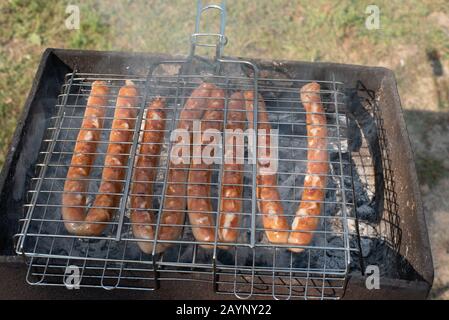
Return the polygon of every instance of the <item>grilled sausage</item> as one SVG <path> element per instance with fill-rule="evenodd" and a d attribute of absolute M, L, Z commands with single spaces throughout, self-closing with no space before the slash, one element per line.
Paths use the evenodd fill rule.
<path fill-rule="evenodd" d="M 90 172 L 90 168 L 95 158 L 90 154 L 95 152 L 97 143 L 100 137 L 101 119 L 104 115 L 104 107 L 106 103 L 104 96 L 108 91 L 104 82 L 93 82 L 92 91 L 88 101 L 81 129 L 79 133 L 64 189 L 62 214 L 66 228 L 70 233 L 81 236 L 99 236 L 112 218 L 114 210 L 120 202 L 120 197 L 117 193 L 121 193 L 124 178 L 130 145 L 133 135 L 133 129 L 137 112 L 138 92 L 132 81 L 126 81 L 126 85 L 121 88 L 117 99 L 115 112 L 102 174 L 101 183 L 92 208 L 86 213 L 82 206 L 86 206 L 86 199 L 84 194 L 87 190 L 88 185 L 86 181 L 76 180 L 88 178 Z M 103 98 L 97 96 L 103 94 Z"/>
<path fill-rule="evenodd" d="M 232 149 L 225 148 L 225 161 L 223 171 L 221 195 L 220 213 L 219 218 L 219 237 L 222 242 L 236 242 L 239 235 L 238 227 L 240 226 L 243 205 L 242 201 L 243 187 L 243 173 L 244 167 L 241 159 L 237 158 L 239 148 L 244 148 L 244 146 L 237 144 L 239 139 L 235 139 L 236 143 L 234 143 L 234 137 L 241 134 L 243 139 L 243 131 L 245 127 L 245 107 L 243 93 L 237 92 L 231 96 L 228 106 L 226 129 L 229 134 L 225 136 L 225 140 L 226 146 L 233 146 Z"/>
<path fill-rule="evenodd" d="M 160 219 L 160 225 L 157 238 L 160 240 L 174 240 L 178 239 L 182 231 L 185 218 L 186 201 L 188 170 L 191 163 L 174 163 L 172 158 L 169 167 L 163 209 Z M 214 84 L 206 83 L 202 83 L 199 87 L 194 90 L 189 98 L 186 102 L 180 114 L 177 128 L 185 130 L 189 132 L 191 142 L 193 123 L 194 120 L 200 120 L 207 106 L 208 99 L 210 95 L 211 90 L 215 88 Z M 171 243 L 158 243 L 155 251 L 160 252 L 166 249 Z M 181 142 L 183 138 L 179 138 L 177 142 Z"/>
<path fill-rule="evenodd" d="M 200 242 L 210 242 L 215 240 L 215 230 L 212 203 L 210 197 L 210 189 L 212 164 L 207 164 L 213 160 L 200 158 L 200 163 L 192 162 L 190 166 L 187 191 L 188 197 L 187 203 L 189 219 L 192 227 L 193 234 L 196 240 Z M 220 89 L 216 89 L 211 92 L 210 100 L 208 102 L 207 110 L 204 115 L 201 122 L 201 133 L 203 138 L 201 140 L 201 155 L 203 152 L 203 145 L 209 143 L 203 135 L 208 130 L 214 130 L 222 131 L 223 123 L 224 91 Z M 210 245 L 201 244 L 205 248 L 210 248 Z M 215 157 L 218 155 L 212 154 L 211 157 Z"/>
<path fill-rule="evenodd" d="M 166 118 L 165 107 L 165 101 L 161 98 L 157 98 L 150 103 L 147 109 L 143 136 L 140 149 L 135 168 L 131 194 L 131 212 L 130 217 L 133 233 L 135 238 L 153 240 L 154 236 L 153 226 L 155 222 L 154 214 L 150 211 L 152 204 L 153 185 L 155 181 L 157 171 L 156 169 L 161 151 L 164 134 Z M 153 245 L 152 241 L 141 241 L 137 243 L 143 252 L 148 254 L 152 253 Z"/>
<path fill-rule="evenodd" d="M 265 139 L 266 147 L 270 146 L 270 133 L 271 129 L 263 98 L 259 94 L 258 109 L 258 128 L 257 133 L 259 140 L 257 148 L 258 152 L 257 171 L 257 188 L 256 192 L 258 201 L 257 202 L 258 209 L 262 216 L 263 224 L 268 240 L 272 243 L 287 243 L 289 227 L 284 212 L 279 193 L 277 189 L 277 174 L 270 174 L 269 164 L 262 160 L 260 155 L 264 146 L 259 144 L 264 131 L 265 131 Z M 248 124 L 250 128 L 253 128 L 254 110 L 254 91 L 247 91 L 244 93 Z"/>
<path fill-rule="evenodd" d="M 300 93 L 302 102 L 306 111 L 307 137 L 308 135 L 307 169 L 301 201 L 292 224 L 292 231 L 288 240 L 289 244 L 306 246 L 311 242 L 313 235 L 313 231 L 317 228 L 322 205 L 325 196 L 326 176 L 328 172 L 329 166 L 328 160 L 326 119 L 320 97 L 320 85 L 314 82 L 306 85 L 301 88 Z M 300 252 L 304 249 L 298 248 L 290 248 L 291 251 Z"/>

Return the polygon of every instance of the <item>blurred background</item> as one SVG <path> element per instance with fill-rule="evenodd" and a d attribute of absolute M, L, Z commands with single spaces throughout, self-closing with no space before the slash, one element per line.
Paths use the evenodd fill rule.
<path fill-rule="evenodd" d="M 228 18 L 226 32 L 229 42 L 225 49 L 225 55 L 281 60 L 324 61 L 386 67 L 395 71 L 405 117 L 415 157 L 425 208 L 435 267 L 435 279 L 431 299 L 449 299 L 449 188 L 449 5 L 447 0 L 386 0 L 355 1 L 227 0 Z M 8 149 L 9 143 L 44 49 L 50 47 L 188 54 L 189 36 L 194 28 L 196 0 L 82 0 L 56 1 L 34 0 L 1 0 L 0 8 L 0 168 Z M 379 10 L 379 28 L 369 28 L 366 23 L 372 13 L 366 6 L 374 4 Z M 75 15 L 79 9 L 79 25 Z"/>

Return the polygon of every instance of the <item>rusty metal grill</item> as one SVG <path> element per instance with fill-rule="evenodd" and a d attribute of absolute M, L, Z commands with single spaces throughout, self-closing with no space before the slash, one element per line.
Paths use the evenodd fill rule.
<path fill-rule="evenodd" d="M 210 283 L 217 293 L 232 294 L 242 299 L 260 295 L 279 299 L 300 298 L 333 299 L 341 297 L 344 292 L 352 252 L 358 252 L 358 237 L 355 218 L 353 178 L 351 154 L 348 145 L 348 120 L 343 89 L 344 83 L 332 79 L 286 79 L 261 77 L 257 65 L 244 60 L 230 60 L 220 57 L 225 35 L 200 33 L 197 29 L 193 37 L 191 55 L 185 59 L 161 62 L 149 67 L 148 75 L 115 75 L 72 72 L 67 75 L 42 144 L 36 171 L 17 242 L 17 253 L 24 255 L 29 265 L 27 281 L 36 285 L 68 285 L 71 270 L 78 270 L 79 286 L 142 290 L 155 290 L 165 281 L 202 281 Z M 167 100 L 165 134 L 154 186 L 152 210 L 159 218 L 163 209 L 169 164 L 168 154 L 171 149 L 170 134 L 176 127 L 180 111 L 189 95 L 202 81 L 214 83 L 225 91 L 224 128 L 230 95 L 236 91 L 250 90 L 263 95 L 272 128 L 278 130 L 279 154 L 278 186 L 286 214 L 290 224 L 300 202 L 307 160 L 307 138 L 305 118 L 306 113 L 299 97 L 299 89 L 308 82 L 317 81 L 321 87 L 320 94 L 327 118 L 329 165 L 325 199 L 318 229 L 313 231 L 315 240 L 300 253 L 293 253 L 287 250 L 291 245 L 272 244 L 263 238 L 264 231 L 256 204 L 256 175 L 255 164 L 244 162 L 243 207 L 239 239 L 236 243 L 221 243 L 218 239 L 218 223 L 212 249 L 203 249 L 193 236 L 188 218 L 184 222 L 182 238 L 164 241 L 171 245 L 163 254 L 144 254 L 139 249 L 133 235 L 129 218 L 131 189 L 135 160 L 140 151 L 146 105 L 157 96 L 163 96 Z M 135 120 L 134 134 L 122 189 L 120 206 L 116 207 L 114 217 L 102 235 L 97 237 L 79 237 L 67 233 L 60 215 L 64 184 L 92 82 L 96 80 L 106 81 L 110 89 L 106 115 L 89 182 L 88 200 L 97 194 L 118 90 L 128 78 L 139 88 L 139 112 Z M 223 166 L 216 164 L 212 166 L 211 199 L 214 211 L 210 212 L 217 222 Z M 197 40 L 208 37 L 219 37 L 215 47 L 217 54 L 215 61 L 206 60 L 194 55 L 195 46 L 209 46 Z M 225 20 L 224 5 L 203 7 L 200 0 L 198 19 L 205 10 L 220 9 L 223 24 Z M 161 225 L 160 218 L 153 225 L 156 235 Z M 163 240 L 154 238 L 154 247 Z M 223 160 L 224 140 L 220 155 Z M 259 121 L 255 112 L 255 125 Z"/>

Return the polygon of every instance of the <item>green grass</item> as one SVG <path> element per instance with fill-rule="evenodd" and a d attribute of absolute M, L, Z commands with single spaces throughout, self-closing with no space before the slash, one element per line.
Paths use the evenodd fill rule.
<path fill-rule="evenodd" d="M 16 126 L 17 120 L 27 95 L 42 52 L 47 47 L 57 47 L 107 49 L 108 40 L 106 24 L 102 23 L 101 19 L 92 9 L 92 5 L 82 6 L 83 16 L 80 31 L 69 31 L 65 29 L 64 21 L 66 16 L 65 11 L 66 3 L 62 1 L 56 2 L 32 0 L 15 0 L 0 2 L 0 128 L 0 167 L 3 164 L 10 140 Z"/>
<path fill-rule="evenodd" d="M 109 49 L 109 40 L 111 37 L 110 33 L 111 29 L 105 22 L 107 17 L 97 14 L 100 10 L 98 5 L 92 5 L 90 6 L 85 4 L 80 7 L 80 11 L 82 12 L 80 23 L 80 30 L 69 32 L 70 36 L 68 43 L 69 48 L 82 48 Z"/>

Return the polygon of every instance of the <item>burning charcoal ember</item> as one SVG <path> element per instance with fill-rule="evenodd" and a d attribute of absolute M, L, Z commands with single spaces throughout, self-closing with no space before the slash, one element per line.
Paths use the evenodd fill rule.
<path fill-rule="evenodd" d="M 364 204 L 358 207 L 357 208 L 357 215 L 359 219 L 363 220 L 367 220 L 369 221 L 372 217 L 376 215 L 376 213 L 373 207 L 367 204 Z"/>

